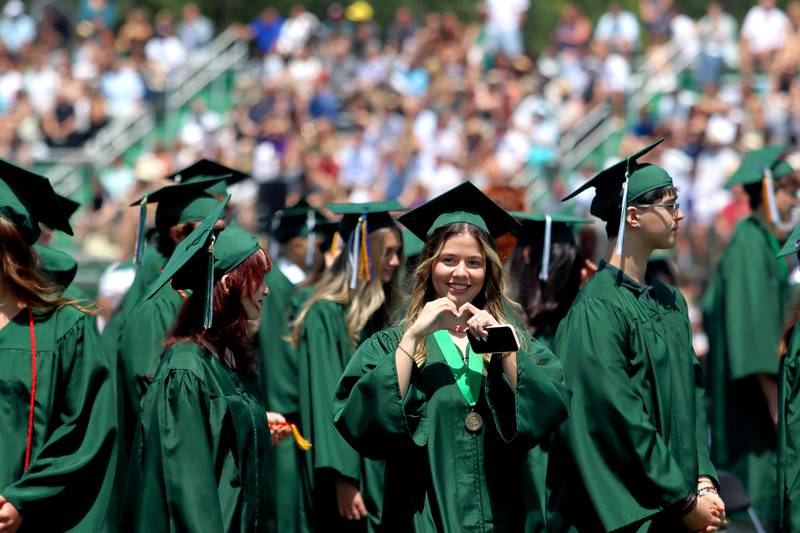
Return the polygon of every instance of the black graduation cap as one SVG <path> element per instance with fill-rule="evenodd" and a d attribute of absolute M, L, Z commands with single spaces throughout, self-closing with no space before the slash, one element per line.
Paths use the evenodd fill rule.
<path fill-rule="evenodd" d="M 621 254 L 624 238 L 625 218 L 621 215 L 629 204 L 649 192 L 665 187 L 673 186 L 672 178 L 663 168 L 647 163 L 638 163 L 638 159 L 652 150 L 664 140 L 660 139 L 619 162 L 603 170 L 562 200 L 566 201 L 591 188 L 595 188 L 595 196 L 591 204 L 590 210 L 591 214 L 607 222 L 613 222 L 615 217 L 620 216 L 619 228 L 615 253 Z"/>
<path fill-rule="evenodd" d="M 439 228 L 452 223 L 468 223 L 479 228 L 495 239 L 504 234 L 519 228 L 520 224 L 507 212 L 471 183 L 467 181 L 432 199 L 420 206 L 400 216 L 398 220 L 415 235 L 420 239 L 424 241 Z"/>
<path fill-rule="evenodd" d="M 308 236 L 310 232 L 318 233 L 324 231 L 330 221 L 326 218 L 322 212 L 310 205 L 305 198 L 301 198 L 292 206 L 277 212 L 273 219 L 273 228 L 272 233 L 274 238 L 281 243 L 285 243 L 296 237 L 303 236 Z"/>
<path fill-rule="evenodd" d="M 227 185 L 232 185 L 250 177 L 248 174 L 205 158 L 203 158 L 184 168 L 167 176 L 166 179 L 174 181 L 180 184 L 185 183 L 189 183 L 198 179 L 212 177 L 224 177 Z"/>
<path fill-rule="evenodd" d="M 335 214 L 341 214 L 342 218 L 339 224 L 338 232 L 343 240 L 348 243 L 348 247 L 353 267 L 350 287 L 355 288 L 361 279 L 371 280 L 374 274 L 368 235 L 378 229 L 388 227 L 395 227 L 395 222 L 390 213 L 404 210 L 402 204 L 395 200 L 389 200 L 380 202 L 348 203 L 328 204 L 328 209 Z M 339 246 L 335 241 L 333 246 Z"/>
<path fill-rule="evenodd" d="M 68 218 L 62 209 L 59 199 L 49 180 L 45 177 L 1 159 L 0 160 L 0 216 L 13 223 L 24 239 L 30 244 L 34 244 L 41 234 L 39 222 L 50 228 L 61 231 L 69 235 L 73 234 Z"/>
<path fill-rule="evenodd" d="M 76 211 L 80 208 L 81 204 L 65 196 L 56 193 L 63 212 L 68 219 L 72 217 Z"/>
<path fill-rule="evenodd" d="M 513 212 L 510 214 L 522 221 L 521 228 L 514 232 L 520 244 L 531 243 L 542 243 L 542 256 L 540 273 L 539 278 L 546 281 L 549 272 L 552 243 L 560 242 L 574 244 L 575 240 L 573 233 L 572 226 L 591 222 L 585 218 L 567 214 L 554 214 L 518 212 Z"/>
<path fill-rule="evenodd" d="M 224 186 L 225 176 L 199 178 L 188 183 L 184 183 L 163 187 L 151 193 L 146 194 L 130 205 L 140 207 L 138 230 L 134 254 L 134 263 L 139 264 L 146 234 L 144 226 L 146 219 L 146 209 L 148 204 L 154 203 L 158 204 L 155 217 L 155 224 L 157 228 L 168 228 L 185 222 L 202 220 L 217 208 L 225 196 L 220 194 L 217 189 L 220 184 Z"/>

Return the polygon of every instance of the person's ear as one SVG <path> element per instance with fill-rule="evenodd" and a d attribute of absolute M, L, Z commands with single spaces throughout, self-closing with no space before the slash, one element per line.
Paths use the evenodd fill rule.
<path fill-rule="evenodd" d="M 220 283 L 223 293 L 227 295 L 230 291 L 230 282 L 231 284 L 230 278 L 228 274 L 224 274 L 220 280 Z"/>
<path fill-rule="evenodd" d="M 634 229 L 638 229 L 641 225 L 638 209 L 633 206 L 629 206 L 626 210 L 626 219 L 627 225 Z"/>

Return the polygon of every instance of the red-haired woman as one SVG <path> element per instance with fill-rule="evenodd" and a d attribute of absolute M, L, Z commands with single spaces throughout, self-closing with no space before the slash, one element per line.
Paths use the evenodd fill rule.
<path fill-rule="evenodd" d="M 139 425 L 133 445 L 120 527 L 127 531 L 268 531 L 273 525 L 274 511 L 271 507 L 271 481 L 265 458 L 271 442 L 282 440 L 290 430 L 281 430 L 271 438 L 267 415 L 258 389 L 250 340 L 267 291 L 263 276 L 271 269 L 271 261 L 253 236 L 233 226 L 214 235 L 212 213 L 175 251 L 160 278 L 151 290 L 151 295 L 171 279 L 174 288 L 192 290 L 165 345 L 160 364 L 142 401 Z"/>
<path fill-rule="evenodd" d="M 75 302 L 60 296 L 62 290 L 41 276 L 33 246 L 40 234 L 40 223 L 71 234 L 69 223 L 61 210 L 49 180 L 0 160 L 0 531 L 12 533 L 23 525 L 25 531 L 97 531 L 101 529 L 110 496 L 116 441 L 116 402 L 107 360 L 90 316 Z"/>

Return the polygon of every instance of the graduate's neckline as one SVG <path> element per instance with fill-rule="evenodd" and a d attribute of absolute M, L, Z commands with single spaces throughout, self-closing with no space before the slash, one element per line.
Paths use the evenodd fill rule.
<path fill-rule="evenodd" d="M 645 293 L 650 287 L 638 282 L 626 274 L 622 270 L 615 266 L 608 263 L 605 259 L 601 259 L 599 267 L 599 270 L 609 270 L 609 274 L 614 278 L 615 282 L 624 286 L 639 294 Z"/>

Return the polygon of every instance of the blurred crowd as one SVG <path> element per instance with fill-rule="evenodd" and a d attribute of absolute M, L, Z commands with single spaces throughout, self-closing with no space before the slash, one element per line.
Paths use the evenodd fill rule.
<path fill-rule="evenodd" d="M 134 197 L 161 184 L 159 178 L 204 156 L 252 173 L 254 180 L 236 194 L 243 224 L 263 231 L 270 213 L 304 193 L 317 202 L 394 198 L 411 207 L 467 179 L 492 192 L 509 209 L 526 209 L 526 189 L 533 178 L 547 181 L 535 209 L 558 209 L 558 200 L 599 168 L 657 137 L 667 139 L 650 159 L 669 170 L 681 192 L 681 207 L 687 215 L 676 256 L 687 296 L 698 295 L 735 222 L 749 212 L 742 192 L 723 187 L 745 151 L 776 141 L 796 146 L 800 132 L 800 1 L 790 1 L 784 11 L 772 0 L 760 0 L 750 8 L 741 24 L 715 0 L 698 20 L 686 15 L 670 0 L 640 0 L 636 14 L 611 1 L 598 19 L 592 20 L 576 5 L 566 5 L 544 51 L 536 57 L 525 53 L 525 24 L 538 8 L 527 0 L 486 0 L 476 3 L 475 15 L 462 20 L 452 13 L 430 12 L 421 17 L 404 6 L 397 9 L 390 24 L 380 28 L 371 3 L 360 0 L 347 4 L 332 3 L 320 18 L 298 5 L 283 14 L 272 6 L 235 30 L 252 44 L 248 66 L 236 72 L 228 109 L 212 110 L 203 99 L 193 100 L 175 135 L 151 144 L 135 161 L 120 159 L 97 175 L 94 216 L 85 219 L 81 234 L 90 253 L 120 259 L 130 252 L 132 211 L 125 206 Z M 212 41 L 216 30 L 195 4 L 187 4 L 179 15 L 136 8 L 121 19 L 111 0 L 82 0 L 75 23 L 55 5 L 30 14 L 19 0 L 8 1 L 0 21 L 0 121 L 0 155 L 24 162 L 37 147 L 78 146 L 114 117 L 124 115 L 163 93 L 166 77 L 184 64 L 188 55 Z M 618 134 L 608 141 L 600 157 L 589 158 L 573 170 L 558 166 L 561 140 L 594 108 L 606 104 Z M 650 80 L 642 107 L 630 107 L 637 76 Z M 789 161 L 800 166 L 800 153 Z"/>
<path fill-rule="evenodd" d="M 190 54 L 210 42 L 214 35 L 214 26 L 194 4 L 186 4 L 178 18 L 165 10 L 152 15 L 144 9 L 135 8 L 121 20 L 113 0 L 81 0 L 74 14 L 56 2 L 40 4 L 32 13 L 21 0 L 9 0 L 2 8 L 0 23 L 0 155 L 27 165 L 37 159 L 48 158 L 51 149 L 80 147 L 114 118 L 131 114 L 146 102 L 163 95 L 168 75 L 182 66 Z"/>

